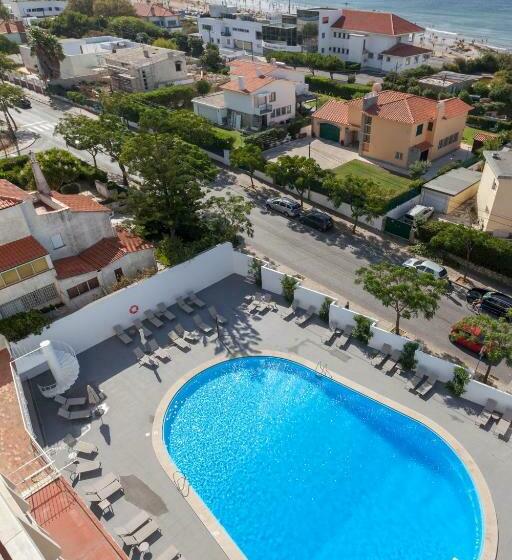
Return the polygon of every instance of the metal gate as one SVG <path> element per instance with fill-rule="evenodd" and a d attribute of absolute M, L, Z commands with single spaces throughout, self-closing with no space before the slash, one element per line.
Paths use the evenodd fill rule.
<path fill-rule="evenodd" d="M 404 222 L 390 217 L 386 217 L 384 227 L 385 232 L 402 238 L 408 240 L 410 240 L 412 226 Z"/>
<path fill-rule="evenodd" d="M 324 139 L 339 142 L 340 138 L 340 129 L 336 126 L 329 123 L 320 123 L 320 137 Z"/>

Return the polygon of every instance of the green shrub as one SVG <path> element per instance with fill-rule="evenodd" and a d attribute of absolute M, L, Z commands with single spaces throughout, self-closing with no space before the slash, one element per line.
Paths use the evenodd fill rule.
<path fill-rule="evenodd" d="M 311 91 L 339 97 L 349 100 L 353 98 L 355 94 L 365 94 L 371 91 L 371 86 L 363 84 L 350 83 L 346 83 L 319 76 L 306 76 L 306 83 L 308 83 Z"/>
<path fill-rule="evenodd" d="M 470 374 L 465 367 L 461 366 L 455 366 L 452 380 L 448 381 L 446 385 L 449 390 L 456 396 L 460 397 L 466 390 L 466 386 L 469 382 L 471 378 Z"/>
<path fill-rule="evenodd" d="M 472 115 L 468 115 L 466 122 L 468 126 L 472 126 L 483 130 L 502 131 L 508 131 L 512 130 L 512 123 L 504 121 L 498 121 L 481 116 Z"/>
<path fill-rule="evenodd" d="M 26 186 L 26 183 L 23 178 L 21 172 L 29 160 L 28 155 L 19 155 L 21 156 L 10 157 L 0 160 L 0 178 L 5 179 L 20 187 Z"/>
<path fill-rule="evenodd" d="M 355 74 L 350 74 L 347 79 L 347 83 L 352 84 L 354 84 L 356 82 L 356 78 Z"/>
<path fill-rule="evenodd" d="M 66 93 L 66 97 L 71 101 L 77 104 L 82 105 L 86 105 L 88 100 L 86 96 L 82 93 L 77 91 L 69 91 Z"/>
<path fill-rule="evenodd" d="M 261 273 L 262 266 L 261 261 L 255 258 L 253 258 L 250 265 L 250 272 L 252 275 L 254 279 L 256 285 L 260 288 L 262 287 L 262 271 Z"/>
<path fill-rule="evenodd" d="M 40 335 L 43 329 L 49 324 L 48 318 L 38 310 L 30 310 L 30 311 L 18 313 L 9 317 L 0 320 L 0 334 L 4 335 L 9 342 L 16 342 L 23 339 L 32 334 Z"/>
<path fill-rule="evenodd" d="M 371 328 L 372 321 L 367 317 L 360 315 L 356 315 L 354 318 L 356 325 L 352 332 L 355 339 L 368 346 L 369 341 L 373 335 Z"/>
<path fill-rule="evenodd" d="M 63 194 L 79 194 L 80 190 L 80 186 L 76 183 L 72 183 L 66 184 L 61 187 L 60 192 Z"/>
<path fill-rule="evenodd" d="M 319 313 L 319 317 L 323 322 L 328 323 L 329 321 L 329 316 L 330 306 L 333 302 L 332 298 L 326 297 L 323 302 L 320 308 Z"/>
<path fill-rule="evenodd" d="M 419 344 L 416 342 L 408 342 L 404 344 L 404 345 L 398 361 L 402 369 L 406 371 L 414 371 L 416 367 L 417 363 L 415 356 L 416 351 L 419 347 Z"/>
<path fill-rule="evenodd" d="M 245 144 L 253 144 L 259 147 L 263 151 L 269 148 L 273 144 L 282 141 L 286 137 L 287 133 L 287 129 L 283 127 L 277 127 L 273 128 L 270 128 L 266 130 L 249 136 L 245 138 Z"/>
<path fill-rule="evenodd" d="M 296 278 L 285 275 L 281 281 L 282 289 L 282 293 L 285 299 L 288 304 L 292 304 L 294 300 L 294 293 L 298 285 L 298 281 Z"/>

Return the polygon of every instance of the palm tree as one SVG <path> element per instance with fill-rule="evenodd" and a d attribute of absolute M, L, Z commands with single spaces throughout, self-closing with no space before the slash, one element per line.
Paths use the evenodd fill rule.
<path fill-rule="evenodd" d="M 42 79 L 46 81 L 53 79 L 58 79 L 60 76 L 60 63 L 64 58 L 63 49 L 56 36 L 55 36 L 44 29 L 36 26 L 32 26 L 27 33 L 27 42 L 31 49 L 31 54 L 37 58 L 39 67 L 39 73 Z"/>

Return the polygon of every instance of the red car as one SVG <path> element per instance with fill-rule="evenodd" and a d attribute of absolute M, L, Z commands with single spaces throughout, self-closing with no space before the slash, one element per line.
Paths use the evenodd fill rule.
<path fill-rule="evenodd" d="M 478 354 L 482 351 L 483 346 L 483 342 L 481 338 L 481 329 L 477 326 L 466 325 L 463 323 L 458 323 L 453 326 L 449 336 L 451 342 L 464 347 Z"/>

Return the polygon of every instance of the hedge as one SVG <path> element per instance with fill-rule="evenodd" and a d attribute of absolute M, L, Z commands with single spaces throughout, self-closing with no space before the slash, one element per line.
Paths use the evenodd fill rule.
<path fill-rule="evenodd" d="M 245 137 L 245 144 L 252 144 L 257 146 L 263 151 L 271 147 L 271 145 L 281 141 L 286 137 L 287 133 L 287 127 L 279 128 L 271 128 L 255 134 Z"/>
<path fill-rule="evenodd" d="M 470 260 L 472 264 L 483 267 L 507 276 L 512 276 L 512 242 L 495 237 L 485 232 L 480 232 L 481 234 L 478 242 L 472 251 Z M 445 222 L 428 222 L 418 227 L 418 240 L 428 243 L 439 233 L 448 228 L 460 228 L 458 225 Z M 457 257 L 465 258 L 464 252 L 458 253 L 453 252 Z"/>
<path fill-rule="evenodd" d="M 362 84 L 341 82 L 327 78 L 318 76 L 306 76 L 306 83 L 308 83 L 311 91 L 339 97 L 349 100 L 356 96 L 360 96 L 370 92 L 371 90 L 371 86 Z"/>
<path fill-rule="evenodd" d="M 498 121 L 480 116 L 468 115 L 466 124 L 470 126 L 484 130 L 503 131 L 508 131 L 512 130 L 512 122 Z"/>

